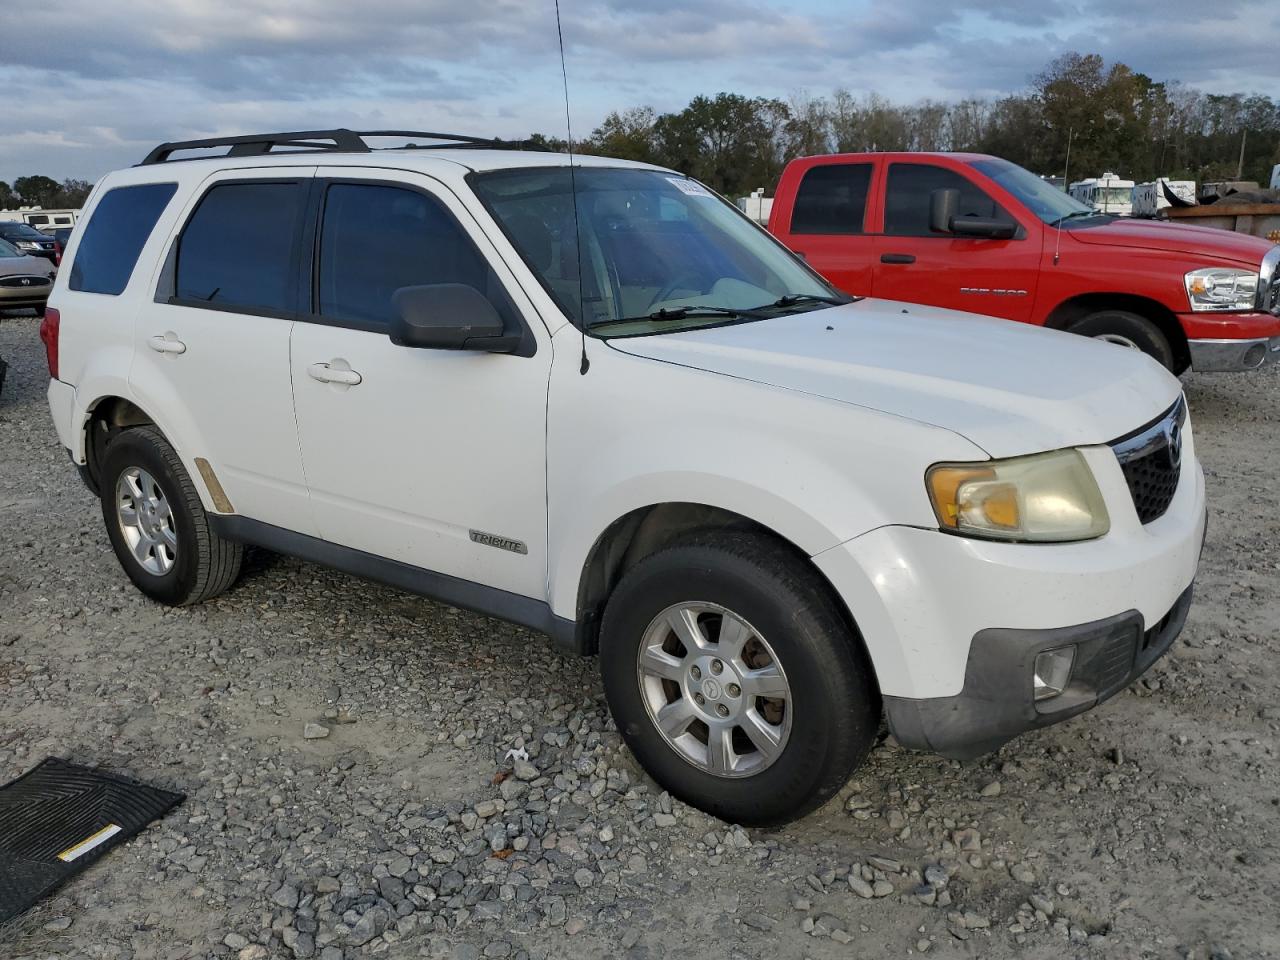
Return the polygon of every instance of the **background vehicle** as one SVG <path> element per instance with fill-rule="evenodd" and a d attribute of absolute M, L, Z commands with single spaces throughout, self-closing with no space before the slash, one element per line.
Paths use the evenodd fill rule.
<path fill-rule="evenodd" d="M 5 240 L 24 253 L 45 258 L 51 262 L 55 261 L 57 256 L 55 243 L 53 238 L 25 223 L 11 222 L 0 222 L 0 240 Z"/>
<path fill-rule="evenodd" d="M 108 536 L 127 575 L 148 597 L 176 606 L 202 601 L 234 583 L 246 542 L 267 546 L 543 630 L 572 653 L 599 653 L 604 688 L 619 731 L 641 762 L 671 793 L 736 823 L 788 820 L 830 798 L 872 746 L 883 709 L 901 743 L 961 757 L 992 749 L 1022 731 L 1072 717 L 1121 690 L 1169 648 L 1185 619 L 1205 524 L 1204 482 L 1179 382 L 1146 358 L 1079 338 L 938 310 L 844 297 L 704 185 L 666 169 L 590 156 L 571 169 L 562 155 L 497 149 L 495 142 L 413 133 L 450 149 L 369 150 L 362 135 L 341 129 L 161 145 L 141 165 L 109 175 L 96 187 L 41 331 L 50 362 L 49 404 L 61 440 L 99 498 Z M 217 145 L 232 155 L 177 162 L 174 152 Z"/>
<path fill-rule="evenodd" d="M 1081 203 L 1097 212 L 1123 216 L 1130 216 L 1132 209 L 1131 204 L 1134 181 L 1118 177 L 1115 173 L 1107 172 L 1096 178 L 1089 178 L 1072 183 L 1068 189 L 1069 195 Z"/>
<path fill-rule="evenodd" d="M 1124 219 L 1098 214 L 1008 161 L 978 154 L 870 153 L 801 158 L 788 165 L 780 178 L 768 230 L 841 289 L 850 293 L 965 310 L 1083 334 L 1145 351 L 1171 370 L 1228 371 L 1254 369 L 1280 358 L 1280 247 L 1258 238 L 1169 223 Z"/>
<path fill-rule="evenodd" d="M 55 265 L 60 265 L 62 258 L 69 243 L 73 228 L 69 227 L 60 227 L 53 230 L 51 234 L 55 243 Z"/>
<path fill-rule="evenodd" d="M 0 240 L 0 310 L 33 308 L 43 315 L 48 297 L 52 289 L 55 272 L 45 258 L 24 254 L 7 241 Z"/>
<path fill-rule="evenodd" d="M 1135 185 L 1132 190 L 1131 214 L 1135 217 L 1152 219 L 1160 216 L 1161 212 L 1173 206 L 1190 206 L 1196 203 L 1196 185 L 1194 181 L 1172 180 L 1164 177 L 1157 180 Z"/>

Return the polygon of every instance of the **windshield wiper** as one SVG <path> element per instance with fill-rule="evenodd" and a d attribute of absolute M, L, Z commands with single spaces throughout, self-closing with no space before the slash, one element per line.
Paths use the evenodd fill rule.
<path fill-rule="evenodd" d="M 1096 211 L 1073 211 L 1049 223 L 1049 225 L 1055 227 L 1068 220 L 1079 218 L 1092 217 L 1102 215 Z"/>
<path fill-rule="evenodd" d="M 588 325 L 589 329 L 621 323 L 645 321 L 657 321 L 662 322 L 683 320 L 687 318 L 710 317 L 719 316 L 755 319 L 765 319 L 768 315 L 757 309 L 742 309 L 713 306 L 694 305 L 686 307 L 663 308 L 646 315 L 631 317 L 614 318 L 597 321 Z"/>
<path fill-rule="evenodd" d="M 780 297 L 767 307 L 783 308 L 809 302 L 818 302 L 833 305 L 840 305 L 852 302 L 855 298 L 844 296 L 839 297 L 809 294 L 791 294 Z"/>

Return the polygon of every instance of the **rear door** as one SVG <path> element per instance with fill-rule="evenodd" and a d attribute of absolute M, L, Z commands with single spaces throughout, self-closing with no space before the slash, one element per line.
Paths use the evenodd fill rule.
<path fill-rule="evenodd" d="M 346 168 L 322 169 L 311 313 L 293 331 L 292 362 L 296 418 L 317 525 L 324 540 L 424 569 L 541 600 L 546 598 L 546 404 L 552 352 L 550 341 L 527 300 L 468 211 L 447 187 L 425 175 Z M 510 354 L 398 347 L 387 336 L 397 289 L 432 284 L 463 284 L 481 291 L 502 315 L 508 333 L 524 336 L 522 349 Z"/>
<path fill-rule="evenodd" d="M 875 260 L 875 238 L 867 232 L 869 205 L 878 162 L 821 162 L 803 171 L 784 236 L 788 247 L 805 258 L 806 262 L 839 289 L 852 295 L 866 296 L 872 294 Z"/>
<path fill-rule="evenodd" d="M 153 298 L 142 305 L 135 326 L 136 341 L 130 382 L 141 406 L 153 413 L 190 469 L 198 457 L 207 460 L 237 514 L 300 532 L 313 533 L 293 410 L 289 360 L 289 336 L 297 312 L 300 254 L 307 202 L 314 168 L 277 168 L 228 171 L 204 183 L 177 222 Z"/>
<path fill-rule="evenodd" d="M 874 291 L 876 297 L 968 311 L 1017 320 L 1030 320 L 1040 264 L 1040 251 L 1037 232 L 1029 234 L 1022 225 L 1014 239 L 969 238 L 931 232 L 930 223 L 931 194 L 938 189 L 958 189 L 960 196 L 958 216 L 1018 220 L 999 205 L 976 180 L 961 171 L 933 163 L 896 161 L 887 166 L 882 235 L 877 240 Z"/>

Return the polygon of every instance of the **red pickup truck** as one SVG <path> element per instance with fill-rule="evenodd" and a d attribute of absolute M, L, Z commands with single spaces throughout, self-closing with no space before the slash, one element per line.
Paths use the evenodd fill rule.
<path fill-rule="evenodd" d="M 1173 371 L 1240 371 L 1280 362 L 1280 245 L 1223 230 L 1099 215 L 1025 169 L 993 156 L 953 153 L 866 153 L 805 157 L 790 162 L 780 178 L 768 225 L 770 232 L 841 289 L 849 293 L 980 313 L 1072 331 L 1145 351 Z"/>

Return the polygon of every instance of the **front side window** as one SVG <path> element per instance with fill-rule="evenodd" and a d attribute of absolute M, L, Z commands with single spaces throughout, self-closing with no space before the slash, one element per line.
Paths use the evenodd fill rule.
<path fill-rule="evenodd" d="M 154 183 L 117 187 L 107 191 L 100 199 L 83 231 L 71 269 L 69 290 L 108 295 L 119 295 L 127 286 L 143 247 L 150 236 L 161 214 L 176 192 L 175 183 Z"/>
<path fill-rule="evenodd" d="M 375 328 L 385 327 L 393 317 L 393 296 L 400 288 L 438 284 L 464 284 L 483 293 L 507 320 L 510 305 L 489 264 L 451 214 L 437 200 L 417 191 L 384 185 L 339 183 L 328 186 L 323 213 L 318 272 L 318 314 L 337 321 Z"/>
<path fill-rule="evenodd" d="M 232 182 L 215 185 L 205 194 L 188 222 L 178 242 L 175 299 L 186 304 L 242 309 L 251 313 L 288 314 L 295 312 L 297 280 L 295 250 L 299 226 L 305 203 L 305 183 L 298 181 L 282 182 Z"/>
<path fill-rule="evenodd" d="M 895 164 L 890 165 L 886 191 L 885 234 L 901 236 L 943 236 L 932 231 L 930 225 L 931 194 L 936 190 L 953 189 L 959 191 L 959 202 L 956 213 L 958 218 L 1009 219 L 990 197 L 975 184 L 963 176 L 949 169 L 929 164 Z"/>
<path fill-rule="evenodd" d="M 813 167 L 805 173 L 798 188 L 791 223 L 791 233 L 796 234 L 854 235 L 863 233 L 863 224 L 872 168 L 871 163 L 853 164 L 826 164 Z"/>
<path fill-rule="evenodd" d="M 540 282 L 574 323 L 610 336 L 661 333 L 725 322 L 764 318 L 760 310 L 813 309 L 840 295 L 772 238 L 696 181 L 658 170 L 590 167 L 547 167 L 472 174 L 469 183 Z M 781 298 L 801 298 L 803 306 L 777 306 Z"/>

